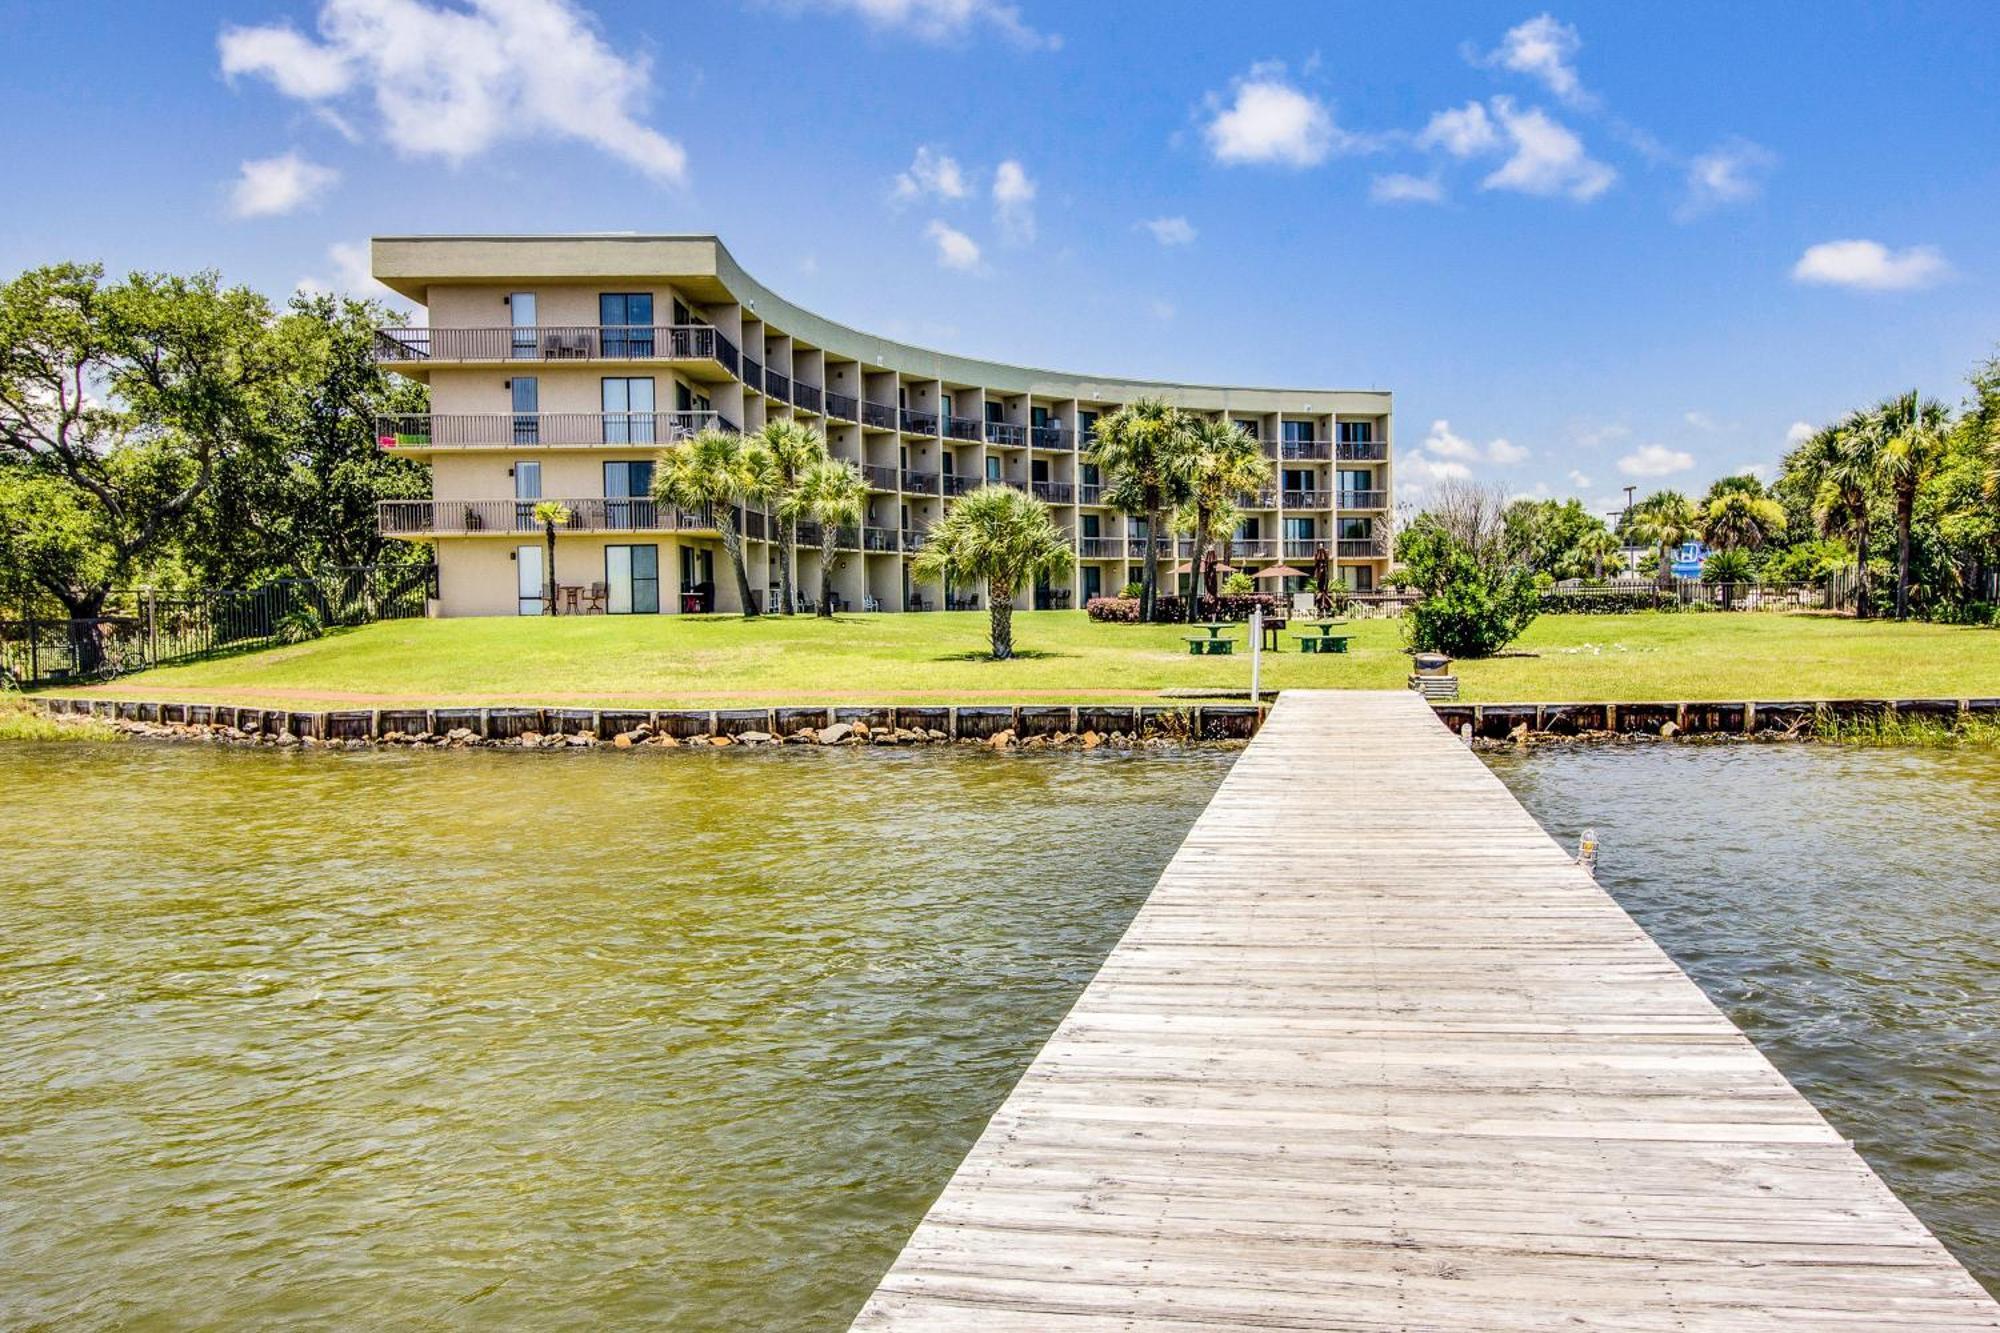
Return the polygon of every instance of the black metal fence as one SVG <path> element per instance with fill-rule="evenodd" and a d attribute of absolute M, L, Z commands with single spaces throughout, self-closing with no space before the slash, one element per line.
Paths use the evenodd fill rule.
<path fill-rule="evenodd" d="M 1840 610 L 1853 603 L 1853 578 L 1838 575 L 1814 582 L 1796 583 L 1705 582 L 1693 579 L 1676 579 L 1666 584 L 1625 582 L 1591 586 L 1556 586 L 1542 593 L 1541 610 L 1546 613 L 1598 614 L 1616 612 L 1696 607 L 1728 611 Z"/>
<path fill-rule="evenodd" d="M 256 588 L 165 591 L 141 588 L 113 590 L 98 616 L 83 619 L 41 618 L 30 614 L 0 621 L 0 674 L 23 687 L 108 679 L 145 668 L 310 637 L 324 628 L 424 616 L 427 597 L 435 594 L 434 566 L 367 566 L 335 570 L 316 578 L 282 580 Z"/>

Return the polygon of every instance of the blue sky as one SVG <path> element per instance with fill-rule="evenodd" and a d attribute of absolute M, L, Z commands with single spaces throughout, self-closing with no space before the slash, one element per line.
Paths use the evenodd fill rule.
<path fill-rule="evenodd" d="M 1685 4 L 1057 4 L 1026 0 L 203 0 L 104 7 L 0 1 L 0 39 L 33 55 L 0 84 L 1 156 L 17 189 L 0 227 L 0 268 L 92 257 L 115 269 L 208 267 L 281 295 L 302 282 L 356 288 L 371 233 L 596 230 L 714 231 L 767 284 L 834 319 L 957 352 L 1083 371 L 1182 379 L 1395 389 L 1404 489 L 1461 472 L 1524 493 L 1579 494 L 1604 509 L 1626 484 L 1703 486 L 1713 474 L 1774 464 L 1793 428 L 1912 385 L 1956 401 L 1967 369 L 2000 345 L 1994 254 L 2000 193 L 2000 5 Z"/>

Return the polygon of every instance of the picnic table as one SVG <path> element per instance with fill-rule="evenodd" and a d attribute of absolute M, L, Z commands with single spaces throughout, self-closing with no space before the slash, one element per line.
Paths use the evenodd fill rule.
<path fill-rule="evenodd" d="M 1232 655 L 1235 643 L 1234 639 L 1221 637 L 1223 631 L 1232 628 L 1233 622 L 1220 621 L 1216 622 L 1194 622 L 1191 627 L 1206 630 L 1206 637 L 1189 635 L 1184 637 L 1189 644 L 1190 655 Z"/>
<path fill-rule="evenodd" d="M 1351 635 L 1336 635 L 1332 631 L 1347 624 L 1346 620 L 1335 619 L 1319 621 L 1302 621 L 1314 632 L 1298 634 L 1301 653 L 1347 653 Z"/>

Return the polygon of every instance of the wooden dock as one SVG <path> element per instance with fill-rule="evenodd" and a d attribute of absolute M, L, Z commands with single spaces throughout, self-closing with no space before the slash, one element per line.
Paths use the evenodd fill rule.
<path fill-rule="evenodd" d="M 2000 1329 L 1998 1306 L 1848 1145 L 1412 693 L 1287 692 L 1204 811 L 1117 947 L 987 1127 L 854 1323 L 857 1329 L 1619 1330 Z"/>

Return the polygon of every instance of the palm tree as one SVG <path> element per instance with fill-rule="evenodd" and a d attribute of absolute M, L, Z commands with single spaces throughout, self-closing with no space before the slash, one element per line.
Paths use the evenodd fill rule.
<path fill-rule="evenodd" d="M 545 531 L 546 549 L 544 588 L 545 614 L 556 615 L 556 583 L 555 560 L 557 527 L 569 525 L 573 514 L 566 505 L 554 500 L 542 500 L 534 504 L 532 511 L 533 521 L 542 525 Z"/>
<path fill-rule="evenodd" d="M 1801 449 L 1805 463 L 1816 482 L 1813 516 L 1823 535 L 1849 535 L 1855 547 L 1857 562 L 1856 615 L 1865 619 L 1871 612 L 1869 561 L 1870 514 L 1869 501 L 1879 473 L 1885 423 L 1879 413 L 1864 410 L 1852 413 L 1838 424 L 1816 433 Z"/>
<path fill-rule="evenodd" d="M 825 438 L 815 429 L 797 420 L 781 419 L 768 422 L 756 436 L 756 444 L 769 460 L 772 484 L 769 492 L 778 505 L 778 538 L 780 597 L 785 616 L 795 614 L 797 599 L 795 589 L 796 531 L 799 506 L 791 502 L 805 471 L 828 456 Z"/>
<path fill-rule="evenodd" d="M 707 513 L 719 532 L 724 550 L 736 576 L 743 615 L 747 618 L 757 614 L 744 557 L 737 507 L 767 495 L 771 484 L 771 470 L 766 453 L 738 434 L 707 428 L 691 438 L 676 443 L 659 454 L 652 490 L 656 502 Z"/>
<path fill-rule="evenodd" d="M 1579 555 L 1594 562 L 1595 579 L 1600 582 L 1604 579 L 1605 560 L 1616 559 L 1622 548 L 1618 537 L 1608 528 L 1600 524 L 1587 530 L 1578 538 L 1575 548 Z"/>
<path fill-rule="evenodd" d="M 1234 497 L 1243 492 L 1256 490 L 1268 481 L 1273 470 L 1258 441 L 1240 426 L 1225 420 L 1216 419 L 1197 422 L 1188 433 L 1188 448 L 1174 459 L 1184 468 L 1183 482 L 1188 496 L 1185 506 L 1191 521 L 1183 526 L 1192 532 L 1191 569 L 1199 580 L 1210 542 L 1217 532 L 1226 533 L 1234 526 Z M 1191 580 L 1191 594 L 1187 601 L 1187 621 L 1192 624 L 1199 619 L 1199 583 Z"/>
<path fill-rule="evenodd" d="M 1656 492 L 1633 507 L 1633 523 L 1635 534 L 1642 540 L 1657 547 L 1660 557 L 1658 575 L 1661 586 L 1669 586 L 1672 577 L 1669 551 L 1694 537 L 1697 533 L 1699 517 L 1697 508 L 1684 493 L 1669 489 Z"/>
<path fill-rule="evenodd" d="M 1785 531 L 1787 524 L 1783 505 L 1774 499 L 1739 488 L 1732 488 L 1715 495 L 1699 512 L 1699 525 L 1704 542 L 1721 551 L 1754 551 Z"/>
<path fill-rule="evenodd" d="M 1950 426 L 1948 409 L 1936 401 L 1921 401 L 1916 390 L 1880 408 L 1888 432 L 1879 459 L 1880 470 L 1895 497 L 1898 546 L 1895 615 L 1898 620 L 1908 618 L 1912 528 L 1916 494 L 1945 456 Z"/>
<path fill-rule="evenodd" d="M 963 585 L 984 580 L 988 593 L 991 654 L 996 661 L 1013 657 L 1011 620 L 1015 590 L 1068 571 L 1075 557 L 1069 540 L 1055 524 L 1046 503 L 1008 487 L 986 486 L 959 499 L 928 532 L 925 546 L 910 566 L 913 577 Z"/>
<path fill-rule="evenodd" d="M 841 527 L 859 527 L 869 489 L 855 464 L 846 460 L 822 458 L 805 469 L 792 493 L 781 504 L 781 510 L 792 524 L 803 513 L 820 525 L 820 592 L 817 615 L 822 618 L 832 617 L 832 576 L 836 560 L 836 543 Z"/>
<path fill-rule="evenodd" d="M 1099 420 L 1088 456 L 1108 477 L 1107 500 L 1127 514 L 1144 517 L 1147 536 L 1142 582 L 1140 620 L 1154 620 L 1161 538 L 1165 531 L 1167 514 L 1186 498 L 1186 468 L 1181 461 L 1188 449 L 1189 420 L 1181 410 L 1155 398 L 1140 398 Z"/>

